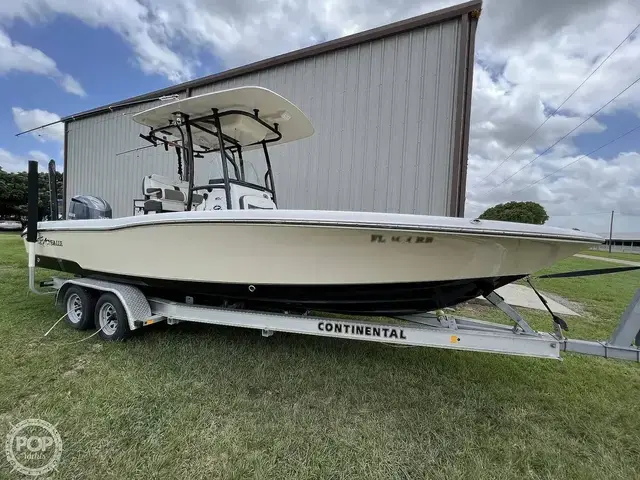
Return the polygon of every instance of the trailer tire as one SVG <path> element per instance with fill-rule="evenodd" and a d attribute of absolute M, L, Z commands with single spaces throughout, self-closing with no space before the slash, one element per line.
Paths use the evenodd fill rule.
<path fill-rule="evenodd" d="M 63 303 L 66 313 L 66 323 L 73 328 L 80 330 L 85 330 L 95 327 L 94 316 L 96 301 L 96 295 L 91 291 L 83 288 L 77 285 L 70 285 L 65 292 Z"/>
<path fill-rule="evenodd" d="M 95 306 L 95 325 L 99 330 L 98 334 L 103 340 L 112 341 L 118 341 L 123 340 L 129 335 L 130 331 L 128 323 L 128 317 L 124 307 L 118 297 L 114 294 L 109 292 L 104 292 L 99 298 Z"/>

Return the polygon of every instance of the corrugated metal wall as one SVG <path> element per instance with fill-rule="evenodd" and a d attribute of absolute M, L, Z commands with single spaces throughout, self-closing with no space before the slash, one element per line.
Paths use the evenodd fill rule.
<path fill-rule="evenodd" d="M 308 139 L 272 148 L 271 153 L 280 208 L 355 210 L 450 215 L 453 175 L 455 133 L 461 126 L 455 116 L 456 103 L 464 100 L 459 89 L 460 57 L 465 53 L 460 34 L 461 20 L 457 19 L 241 76 L 192 90 L 192 95 L 246 85 L 259 85 L 273 90 L 289 99 L 307 113 L 317 132 Z M 115 216 L 131 215 L 133 198 L 140 198 L 142 176 L 151 173 L 176 176 L 175 154 L 159 148 L 150 148 L 122 155 L 116 153 L 146 145 L 137 135 L 143 130 L 127 116 L 155 104 L 146 104 L 68 123 L 67 152 L 67 200 L 74 194 L 89 193 L 102 196 L 112 204 Z"/>

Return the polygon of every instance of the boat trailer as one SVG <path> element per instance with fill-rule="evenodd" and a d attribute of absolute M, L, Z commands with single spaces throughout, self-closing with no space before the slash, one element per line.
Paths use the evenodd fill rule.
<path fill-rule="evenodd" d="M 131 332 L 163 321 L 170 325 L 187 322 L 247 328 L 260 330 L 264 337 L 270 337 L 276 332 L 283 332 L 375 342 L 396 345 L 433 347 L 555 359 L 561 359 L 560 353 L 565 351 L 640 362 L 640 288 L 636 293 L 609 341 L 586 341 L 566 338 L 556 323 L 553 333 L 534 331 L 525 320 L 494 291 L 484 298 L 503 311 L 514 322 L 511 326 L 453 315 L 441 310 L 435 312 L 394 317 L 392 323 L 382 323 L 369 320 L 356 320 L 307 314 L 301 315 L 247 310 L 230 305 L 219 307 L 196 305 L 190 296 L 181 302 L 146 296 L 136 286 L 89 278 L 62 279 L 55 277 L 50 281 L 40 283 L 49 291 L 40 291 L 33 282 L 34 276 L 30 275 L 30 289 L 36 293 L 51 293 L 56 295 L 56 304 L 64 309 L 70 325 L 79 329 L 98 327 L 100 336 L 106 340 L 122 340 Z"/>
<path fill-rule="evenodd" d="M 196 305 L 192 297 L 188 297 L 182 302 L 147 296 L 136 286 L 110 281 L 88 278 L 63 279 L 55 277 L 36 286 L 35 275 L 36 264 L 35 245 L 37 240 L 38 192 L 37 162 L 29 162 L 29 205 L 27 234 L 29 289 L 36 294 L 52 294 L 56 296 L 56 304 L 63 307 L 67 321 L 72 327 L 82 330 L 97 327 L 97 332 L 104 340 L 122 340 L 132 331 L 164 321 L 170 325 L 188 322 L 258 329 L 267 338 L 278 332 L 294 333 L 409 346 L 421 346 L 556 359 L 561 359 L 560 353 L 565 351 L 640 362 L 640 288 L 636 293 L 610 339 L 606 341 L 586 341 L 566 338 L 563 333 L 564 322 L 549 310 L 553 318 L 554 331 L 550 333 L 535 331 L 518 312 L 511 307 L 495 291 L 484 296 L 487 300 L 506 314 L 513 321 L 512 326 L 451 315 L 440 309 L 433 313 L 415 314 L 390 318 L 391 323 L 381 323 L 365 319 L 357 320 L 312 315 L 309 311 L 302 315 L 285 312 L 270 312 L 247 310 L 228 303 L 220 307 Z"/>

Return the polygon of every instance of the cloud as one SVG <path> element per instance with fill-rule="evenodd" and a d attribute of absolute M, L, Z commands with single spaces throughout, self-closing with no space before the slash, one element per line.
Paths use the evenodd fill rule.
<path fill-rule="evenodd" d="M 41 171 L 46 171 L 48 167 L 48 163 L 50 158 L 46 153 L 35 150 L 29 152 L 28 156 L 16 155 L 4 149 L 0 148 L 0 166 L 4 171 L 11 172 L 18 172 L 27 171 L 29 160 L 37 160 Z"/>
<path fill-rule="evenodd" d="M 28 152 L 28 154 L 30 159 L 38 161 L 39 165 L 49 166 L 48 165 L 49 160 L 50 162 L 51 157 L 47 154 L 43 152 L 36 150 L 32 150 Z"/>
<path fill-rule="evenodd" d="M 609 131 L 596 115 L 562 141 L 561 139 L 639 77 L 637 67 L 640 60 L 640 35 L 636 35 L 624 44 L 530 140 L 525 141 L 544 120 L 625 37 L 636 26 L 640 11 L 640 5 L 619 1 L 582 3 L 573 13 L 562 4 L 551 10 L 542 7 L 544 2 L 501 4 L 504 8 L 495 8 L 499 2 L 489 2 L 479 22 L 477 62 L 475 66 L 467 192 L 466 216 L 476 216 L 490 206 L 512 200 L 533 200 L 543 204 L 551 216 L 550 224 L 600 232 L 608 230 L 608 212 L 614 210 L 627 214 L 615 222 L 618 230 L 640 230 L 640 171 L 637 167 L 640 157 L 637 151 L 616 153 L 615 144 L 607 148 L 607 159 L 596 154 L 584 158 L 574 142 L 577 135 L 599 133 L 598 142 L 606 143 L 633 127 L 634 123 Z M 640 84 L 636 84 L 601 112 L 610 116 L 626 110 L 636 116 L 640 103 Z M 559 16 L 550 30 L 546 21 L 550 12 Z M 531 184 L 569 164 L 567 168 L 527 188 Z M 535 158 L 557 142 L 556 146 L 539 158 Z M 527 15 L 513 14 L 520 6 Z M 514 26 L 507 26 L 507 18 L 512 18 Z M 521 22 L 526 16 L 527 26 Z"/>
<path fill-rule="evenodd" d="M 0 148 L 0 166 L 4 170 L 10 172 L 25 171 L 27 167 L 27 159 L 17 156 L 4 149 Z"/>
<path fill-rule="evenodd" d="M 499 190 L 487 194 L 487 188 L 476 181 L 468 193 L 467 216 L 475 216 L 494 204 L 509 200 L 538 202 L 545 206 L 551 218 L 549 224 L 597 232 L 607 232 L 610 212 L 614 209 L 619 216 L 616 222 L 616 231 L 638 231 L 640 222 L 640 152 L 622 152 L 612 159 L 605 159 L 597 157 L 587 157 L 573 163 L 579 156 L 550 156 L 533 165 L 525 183 L 513 179 L 508 187 L 521 188 L 536 180 L 552 173 L 562 166 L 572 163 L 569 167 L 532 188 L 514 194 L 506 198 Z M 478 179 L 480 162 L 475 157 L 470 166 L 469 177 Z"/>
<path fill-rule="evenodd" d="M 14 121 L 20 131 L 25 131 L 51 123 L 59 121 L 60 117 L 54 113 L 39 109 L 25 110 L 19 107 L 13 107 L 12 110 Z M 64 126 L 61 122 L 54 125 L 36 130 L 29 134 L 42 142 L 49 141 L 64 142 Z"/>
<path fill-rule="evenodd" d="M 64 89 L 64 90 L 68 92 L 82 97 L 86 97 L 86 93 L 83 88 L 77 80 L 70 75 L 65 74 L 60 78 L 60 83 Z"/>
<path fill-rule="evenodd" d="M 52 78 L 59 83 L 64 90 L 73 94 L 84 97 L 86 94 L 79 82 L 71 76 L 60 72 L 55 61 L 39 50 L 28 46 L 13 42 L 5 32 L 0 29 L 0 75 L 8 73 L 12 71 L 18 71 L 47 76 Z"/>
<path fill-rule="evenodd" d="M 174 83 L 194 77 L 194 68 L 198 63 L 197 57 L 182 54 L 175 47 L 180 44 L 191 44 L 191 39 L 181 33 L 188 33 L 188 26 L 183 26 L 178 33 L 175 28 L 177 12 L 184 7 L 188 7 L 189 1 L 184 5 L 176 4 L 168 5 L 169 9 L 164 11 L 135 0 L 114 0 L 107 2 L 100 0 L 25 0 L 16 5 L 0 5 L 0 21 L 8 22 L 20 19 L 35 24 L 50 21 L 58 15 L 75 17 L 91 27 L 110 29 L 122 37 L 132 48 L 138 65 L 145 73 L 156 73 L 164 76 Z M 216 9 L 213 4 L 207 8 Z"/>

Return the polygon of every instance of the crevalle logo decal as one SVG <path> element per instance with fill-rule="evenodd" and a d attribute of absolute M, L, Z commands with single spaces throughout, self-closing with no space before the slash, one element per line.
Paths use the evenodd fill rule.
<path fill-rule="evenodd" d="M 53 240 L 45 237 L 41 235 L 38 235 L 37 239 L 37 243 L 42 246 L 51 246 L 62 247 L 64 243 L 60 240 Z"/>

